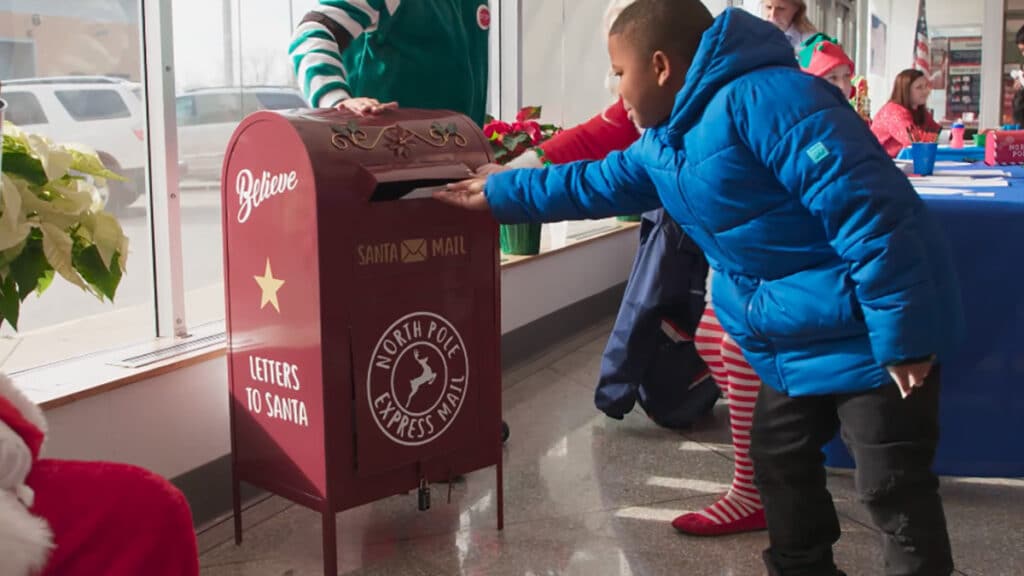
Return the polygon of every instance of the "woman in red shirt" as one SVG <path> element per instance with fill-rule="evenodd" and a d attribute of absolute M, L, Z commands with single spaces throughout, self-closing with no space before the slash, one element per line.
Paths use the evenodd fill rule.
<path fill-rule="evenodd" d="M 902 149 L 911 144 L 910 130 L 916 129 L 937 133 L 942 129 L 935 121 L 926 106 L 931 90 L 930 82 L 922 71 L 909 69 L 900 73 L 896 78 L 891 98 L 877 113 L 871 127 L 872 131 L 890 156 L 895 158 Z"/>

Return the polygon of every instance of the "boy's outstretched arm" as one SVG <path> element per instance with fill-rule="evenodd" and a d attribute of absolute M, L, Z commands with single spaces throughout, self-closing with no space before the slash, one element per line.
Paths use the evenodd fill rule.
<path fill-rule="evenodd" d="M 933 354 L 939 350 L 943 319 L 933 317 L 937 295 L 928 258 L 944 256 L 928 254 L 927 243 L 931 233 L 924 205 L 911 184 L 880 147 L 857 114 L 841 98 L 822 85 L 790 107 L 755 107 L 754 102 L 765 102 L 768 95 L 758 86 L 750 88 L 756 94 L 736 94 L 730 105 L 738 131 L 756 157 L 814 214 L 820 218 L 828 239 L 841 258 L 847 262 L 868 330 L 875 358 L 881 364 L 889 368 L 906 396 L 912 387 L 922 385 Z"/>
<path fill-rule="evenodd" d="M 631 148 L 623 152 L 614 152 L 602 161 L 579 162 L 540 169 L 510 170 L 451 184 L 445 191 L 436 193 L 438 199 L 454 205 L 477 210 L 490 209 L 499 221 L 505 223 L 534 222 L 551 222 L 641 213 L 661 206 L 657 192 L 645 168 L 633 159 L 634 152 Z"/>

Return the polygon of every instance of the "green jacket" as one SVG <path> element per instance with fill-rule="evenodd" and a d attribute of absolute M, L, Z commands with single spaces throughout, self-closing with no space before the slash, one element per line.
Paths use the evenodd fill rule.
<path fill-rule="evenodd" d="M 488 77 L 488 30 L 490 26 L 490 13 L 487 0 L 320 0 L 319 6 L 305 16 L 295 32 L 289 51 L 299 84 L 312 107 L 331 107 L 347 97 L 372 97 L 384 102 L 397 101 L 401 107 L 448 109 L 465 114 L 482 126 L 485 114 Z"/>

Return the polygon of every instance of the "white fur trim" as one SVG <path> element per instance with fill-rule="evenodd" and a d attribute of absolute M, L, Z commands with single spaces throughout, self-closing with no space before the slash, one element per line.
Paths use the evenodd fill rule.
<path fill-rule="evenodd" d="M 44 415 L 41 409 L 34 403 L 22 392 L 17 387 L 11 379 L 5 373 L 0 373 L 0 395 L 8 400 L 17 408 L 24 418 L 36 426 L 46 435 L 48 431 L 47 423 Z"/>
<path fill-rule="evenodd" d="M 52 532 L 44 519 L 32 515 L 13 494 L 6 491 L 0 491 L 0 558 L 2 558 L 2 572 L 4 576 L 28 576 L 40 572 L 45 565 L 53 545 Z"/>
<path fill-rule="evenodd" d="M 505 164 L 510 168 L 543 168 L 543 163 L 535 150 L 529 150 Z"/>

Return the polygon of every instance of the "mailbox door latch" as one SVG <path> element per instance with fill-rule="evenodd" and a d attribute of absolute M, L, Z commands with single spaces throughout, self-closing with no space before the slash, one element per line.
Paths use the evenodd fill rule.
<path fill-rule="evenodd" d="M 425 511 L 430 509 L 430 488 L 425 478 L 421 478 L 418 493 L 418 511 Z"/>

